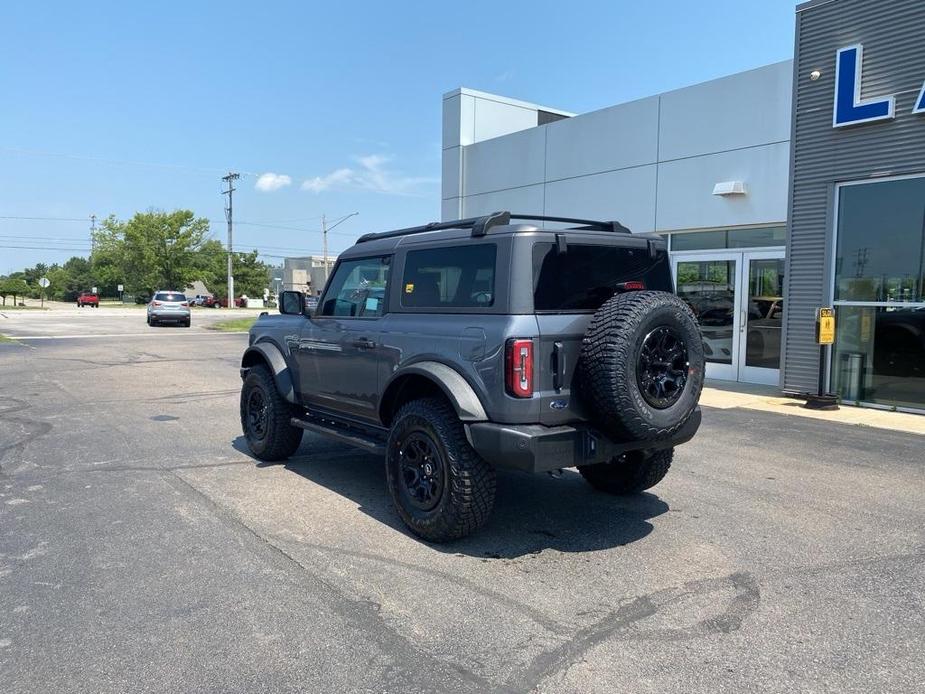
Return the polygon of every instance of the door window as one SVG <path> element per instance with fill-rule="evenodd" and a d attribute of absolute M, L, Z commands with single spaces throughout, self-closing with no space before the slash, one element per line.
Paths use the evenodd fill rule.
<path fill-rule="evenodd" d="M 781 349 L 781 336 L 783 320 L 783 293 L 784 259 L 755 259 L 748 263 L 749 272 L 748 277 L 746 342 L 745 365 L 751 367 L 778 369 L 780 365 Z"/>
<path fill-rule="evenodd" d="M 735 304 L 736 262 L 732 260 L 704 260 L 700 261 L 682 261 L 677 263 L 677 295 L 689 305 L 698 321 L 703 335 L 706 362 L 733 365 Z"/>
<path fill-rule="evenodd" d="M 389 256 L 345 261 L 339 263 L 324 297 L 319 315 L 348 318 L 373 318 L 381 316 L 384 312 L 390 262 Z"/>

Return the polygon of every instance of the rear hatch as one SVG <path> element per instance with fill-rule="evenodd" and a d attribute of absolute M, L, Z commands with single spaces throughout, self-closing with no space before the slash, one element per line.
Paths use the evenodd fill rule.
<path fill-rule="evenodd" d="M 189 306 L 188 300 L 184 294 L 167 292 L 158 292 L 154 297 L 152 301 L 154 307 L 160 311 L 184 311 L 188 310 Z"/>
<path fill-rule="evenodd" d="M 625 239 L 622 245 L 584 240 L 558 244 L 544 241 L 537 241 L 532 248 L 533 261 L 534 310 L 538 324 L 537 377 L 536 386 L 540 400 L 540 422 L 547 425 L 555 425 L 588 418 L 576 390 L 575 377 L 583 337 L 595 312 L 616 293 L 641 289 L 673 291 L 668 254 L 661 243 L 651 250 L 645 238 Z"/>

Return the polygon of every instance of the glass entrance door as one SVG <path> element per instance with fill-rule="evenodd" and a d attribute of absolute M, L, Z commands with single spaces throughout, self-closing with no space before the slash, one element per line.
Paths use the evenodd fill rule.
<path fill-rule="evenodd" d="M 783 303 L 784 254 L 782 250 L 676 254 L 673 259 L 677 294 L 688 303 L 698 320 L 703 335 L 707 378 L 774 385 L 779 381 Z"/>
<path fill-rule="evenodd" d="M 772 385 L 778 384 L 781 355 L 781 337 L 783 321 L 783 299 L 784 257 L 781 251 L 743 253 L 740 320 L 738 325 L 740 334 L 739 347 L 739 381 Z"/>
<path fill-rule="evenodd" d="M 738 380 L 739 331 L 736 325 L 736 320 L 739 313 L 739 294 L 741 253 L 712 253 L 708 255 L 675 255 L 674 260 L 674 273 L 677 293 L 691 308 L 701 327 L 706 361 L 706 377 L 725 380 Z"/>

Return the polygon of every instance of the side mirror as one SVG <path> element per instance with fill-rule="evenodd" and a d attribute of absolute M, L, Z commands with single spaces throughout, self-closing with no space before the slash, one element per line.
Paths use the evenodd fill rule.
<path fill-rule="evenodd" d="M 281 314 L 292 315 L 302 315 L 304 312 L 303 308 L 304 304 L 304 296 L 302 292 L 294 291 L 285 291 L 280 294 L 279 310 Z"/>

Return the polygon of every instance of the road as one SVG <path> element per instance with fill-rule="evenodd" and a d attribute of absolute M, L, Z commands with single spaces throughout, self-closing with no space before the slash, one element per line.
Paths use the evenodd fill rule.
<path fill-rule="evenodd" d="M 44 338 L 55 338 L 116 337 L 152 334 L 152 329 L 147 326 L 145 306 L 107 307 L 96 309 L 88 307 L 78 309 L 75 305 L 49 302 L 49 310 L 27 310 L 5 311 L 0 306 L 0 333 L 13 337 Z M 211 309 L 193 307 L 191 317 L 191 327 L 187 329 L 174 326 L 159 326 L 163 330 L 179 330 L 194 334 L 210 334 L 208 327 L 219 321 L 257 315 L 262 310 L 252 309 Z"/>
<path fill-rule="evenodd" d="M 103 311 L 56 319 L 52 311 L 0 321 L 0 332 L 25 336 L 21 344 L 0 344 L 0 681 L 4 692 L 185 692 L 370 691 L 431 692 L 919 692 L 925 689 L 925 467 L 922 437 L 739 409 L 707 410 L 699 437 L 678 449 L 674 469 L 653 492 L 627 501 L 593 492 L 573 470 L 556 477 L 500 474 L 495 514 L 482 532 L 460 542 L 432 546 L 408 535 L 388 502 L 381 459 L 307 435 L 297 456 L 284 465 L 258 464 L 244 452 L 238 419 L 238 361 L 247 336 L 194 329 L 147 329 L 141 313 L 105 316 Z"/>

